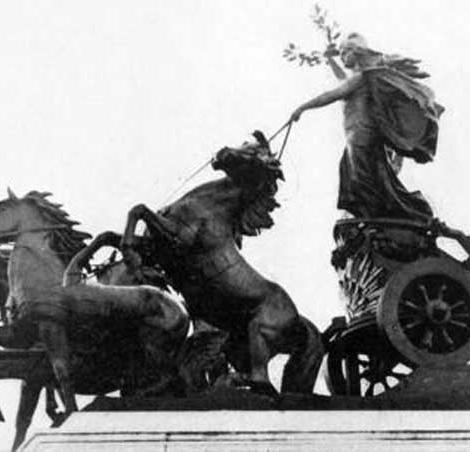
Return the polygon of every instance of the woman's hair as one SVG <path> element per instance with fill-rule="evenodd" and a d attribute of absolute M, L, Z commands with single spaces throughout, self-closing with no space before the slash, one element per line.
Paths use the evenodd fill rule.
<path fill-rule="evenodd" d="M 426 72 L 422 71 L 419 67 L 420 60 L 408 58 L 395 54 L 386 54 L 369 48 L 366 39 L 360 34 L 356 32 L 350 32 L 340 44 L 340 48 L 351 48 L 357 57 L 360 65 L 369 65 L 372 63 L 374 66 L 385 67 L 401 72 L 412 78 L 425 78 L 430 76 Z"/>

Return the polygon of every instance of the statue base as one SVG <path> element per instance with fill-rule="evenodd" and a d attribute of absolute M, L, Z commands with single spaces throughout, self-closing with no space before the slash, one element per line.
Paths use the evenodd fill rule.
<path fill-rule="evenodd" d="M 59 428 L 33 434 L 23 448 L 23 452 L 58 452 L 107 451 L 111 452 L 200 451 L 269 451 L 284 452 L 303 451 L 334 452 L 351 448 L 357 452 L 400 452 L 404 450 L 412 452 L 451 450 L 457 452 L 470 451 L 470 419 L 467 412 L 417 411 L 404 412 L 398 411 L 358 411 L 353 414 L 345 411 L 197 411 L 176 412 L 161 411 L 157 412 L 76 412 Z"/>
<path fill-rule="evenodd" d="M 81 412 L 75 413 L 59 428 L 33 433 L 23 448 L 24 452 L 61 451 L 76 452 L 85 450 L 89 452 L 174 451 L 307 451 L 330 452 L 352 448 L 357 452 L 384 451 L 470 451 L 470 418 L 466 410 L 470 410 L 470 369 L 466 366 L 458 369 L 417 369 L 399 386 L 379 396 L 368 398 L 287 394 L 276 399 L 252 394 L 248 391 L 229 389 L 216 389 L 207 394 L 196 395 L 186 398 L 122 398 L 98 397 Z"/>

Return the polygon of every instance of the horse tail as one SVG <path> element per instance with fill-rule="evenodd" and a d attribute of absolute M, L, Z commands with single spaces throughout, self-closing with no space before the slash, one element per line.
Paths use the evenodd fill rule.
<path fill-rule="evenodd" d="M 81 283 L 82 268 L 88 265 L 95 252 L 104 246 L 112 246 L 118 249 L 121 237 L 120 235 L 110 231 L 106 231 L 98 235 L 84 248 L 79 251 L 70 261 L 64 273 L 63 284 L 65 287 Z"/>
<path fill-rule="evenodd" d="M 281 389 L 282 394 L 286 392 L 311 394 L 313 390 L 320 368 L 324 354 L 324 347 L 322 341 L 321 334 L 314 324 L 304 317 L 300 315 L 299 322 L 295 325 L 294 338 L 294 345 L 289 359 L 284 368 Z"/>

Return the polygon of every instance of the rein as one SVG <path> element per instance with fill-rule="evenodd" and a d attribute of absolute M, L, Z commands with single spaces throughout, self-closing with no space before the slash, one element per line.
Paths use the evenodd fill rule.
<path fill-rule="evenodd" d="M 291 121 L 290 120 L 287 124 L 287 130 L 280 150 L 277 157 L 278 160 L 281 160 L 283 154 L 286 146 L 287 142 L 292 126 L 293 122 Z"/>
<path fill-rule="evenodd" d="M 5 238 L 8 239 L 12 239 L 16 238 L 22 234 L 25 233 L 43 232 L 56 230 L 61 229 L 65 229 L 69 226 L 63 225 L 58 225 L 54 226 L 48 226 L 32 228 L 20 230 L 16 230 L 5 232 L 0 233 L 0 240 Z"/>
<path fill-rule="evenodd" d="M 291 121 L 288 121 L 282 125 L 268 140 L 268 144 L 269 143 L 275 139 L 285 128 L 291 124 Z"/>
<path fill-rule="evenodd" d="M 187 177 L 173 190 L 163 199 L 163 203 L 166 203 L 170 199 L 190 181 L 200 173 L 208 166 L 213 162 L 213 156 L 195 170 Z M 268 143 L 271 143 L 283 130 L 287 128 L 287 130 L 277 158 L 280 160 L 284 152 L 290 132 L 292 127 L 293 121 L 290 120 L 285 123 L 268 139 Z"/>
<path fill-rule="evenodd" d="M 165 197 L 163 201 L 164 204 L 168 201 L 191 180 L 204 170 L 204 169 L 212 163 L 213 157 L 212 157 L 194 171 L 187 177 L 185 178 L 181 184 L 180 184 Z"/>

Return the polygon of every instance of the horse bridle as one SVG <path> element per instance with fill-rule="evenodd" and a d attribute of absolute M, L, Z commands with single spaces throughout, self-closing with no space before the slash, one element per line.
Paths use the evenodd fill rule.
<path fill-rule="evenodd" d="M 0 242 L 3 239 L 7 239 L 10 241 L 25 233 L 44 232 L 68 228 L 68 225 L 58 225 L 54 226 L 47 226 L 32 228 L 16 230 L 8 231 L 0 233 Z"/>

